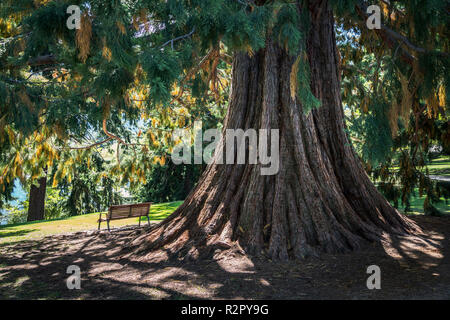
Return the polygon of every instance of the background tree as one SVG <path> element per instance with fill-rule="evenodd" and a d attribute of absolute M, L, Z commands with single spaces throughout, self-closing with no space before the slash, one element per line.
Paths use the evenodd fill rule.
<path fill-rule="evenodd" d="M 45 203 L 46 191 L 47 177 L 45 176 L 40 178 L 37 182 L 38 186 L 33 184 L 30 186 L 29 199 L 29 205 L 28 210 L 27 221 L 43 220 L 45 216 Z"/>

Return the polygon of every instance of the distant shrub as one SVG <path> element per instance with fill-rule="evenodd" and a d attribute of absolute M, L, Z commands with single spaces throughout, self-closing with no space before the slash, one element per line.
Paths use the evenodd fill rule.
<path fill-rule="evenodd" d="M 13 224 L 22 223 L 27 221 L 28 207 L 28 200 L 24 200 L 26 201 L 21 201 L 21 202 L 14 206 L 9 204 L 4 205 L 4 209 L 6 213 L 6 220 L 8 224 Z"/>

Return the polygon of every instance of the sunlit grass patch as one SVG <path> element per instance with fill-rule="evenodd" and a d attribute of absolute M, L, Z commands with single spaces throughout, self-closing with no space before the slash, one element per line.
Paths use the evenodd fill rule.
<path fill-rule="evenodd" d="M 425 166 L 428 168 L 429 172 L 430 176 L 431 175 L 450 176 L 450 158 L 448 157 L 441 157 L 433 160 L 428 164 Z M 396 166 L 392 166 L 391 169 L 394 171 L 398 171 L 400 167 Z"/>
<path fill-rule="evenodd" d="M 46 220 L 10 225 L 6 225 L 0 226 L 0 244 L 16 242 L 26 240 L 34 240 L 43 238 L 50 235 L 78 232 L 81 231 L 96 230 L 98 226 L 97 221 L 100 213 L 92 213 L 83 215 L 71 217 L 63 219 Z M 160 221 L 166 218 L 182 204 L 182 200 L 174 202 L 157 204 L 152 205 L 150 212 L 150 221 Z M 138 223 L 139 218 L 129 218 L 131 219 L 115 220 L 110 222 L 111 228 L 120 227 L 128 225 L 134 225 Z M 142 224 L 146 223 L 146 218 L 142 217 Z M 106 228 L 106 223 L 102 223 L 101 228 Z"/>

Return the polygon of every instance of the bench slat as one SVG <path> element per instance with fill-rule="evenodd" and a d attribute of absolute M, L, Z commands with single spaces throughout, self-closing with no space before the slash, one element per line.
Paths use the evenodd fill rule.
<path fill-rule="evenodd" d="M 117 205 L 109 207 L 108 211 L 105 218 L 101 218 L 102 214 L 101 212 L 98 222 L 99 223 L 98 227 L 99 231 L 101 222 L 106 221 L 108 225 L 108 230 L 110 230 L 109 225 L 109 221 L 113 220 L 124 219 L 134 217 L 143 217 L 141 216 L 147 217 L 148 223 L 150 226 L 150 220 L 149 216 L 152 203 L 148 201 L 148 203 L 133 204 L 123 205 Z M 141 219 L 139 219 L 139 227 L 141 223 Z"/>
<path fill-rule="evenodd" d="M 149 214 L 151 203 L 144 203 L 140 204 L 120 205 L 110 207 L 108 212 L 107 217 L 110 220 L 123 219 L 131 217 L 135 217 L 146 216 Z"/>

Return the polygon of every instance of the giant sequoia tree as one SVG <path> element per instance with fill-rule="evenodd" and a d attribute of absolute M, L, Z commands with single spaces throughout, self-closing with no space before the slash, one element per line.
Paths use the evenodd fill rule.
<path fill-rule="evenodd" d="M 381 196 L 367 176 L 345 133 L 340 83 L 342 63 L 338 52 L 335 33 L 337 16 L 341 28 L 357 35 L 364 50 L 389 50 L 398 72 L 415 78 L 415 90 L 408 99 L 409 104 L 436 96 L 439 87 L 449 88 L 445 71 L 429 75 L 428 69 L 448 70 L 447 38 L 448 4 L 442 1 L 379 1 L 383 6 L 385 23 L 377 31 L 366 28 L 366 1 L 308 0 L 289 1 L 203 0 L 69 1 L 82 7 L 81 29 L 67 29 L 66 1 L 20 1 L 21 6 L 1 6 L 5 21 L 16 24 L 17 32 L 8 36 L 2 58 L 0 90 L 5 131 L 11 126 L 27 135 L 47 127 L 45 138 L 64 149 L 70 142 L 86 140 L 86 132 L 97 132 L 98 143 L 79 147 L 87 158 L 89 148 L 116 142 L 118 164 L 114 171 L 131 177 L 145 170 L 152 154 L 152 144 L 159 129 L 152 118 L 148 122 L 148 143 L 127 134 L 128 123 L 158 114 L 163 122 L 168 118 L 167 111 L 180 107 L 182 94 L 189 91 L 199 104 L 205 103 L 204 94 L 209 92 L 217 96 L 221 65 L 232 62 L 232 82 L 227 115 L 224 122 L 224 129 L 278 129 L 280 136 L 280 171 L 274 176 L 261 176 L 260 165 L 224 164 L 213 163 L 208 166 L 197 185 L 179 209 L 167 219 L 135 240 L 132 245 L 132 255 L 144 255 L 159 250 L 195 257 L 216 248 L 228 248 L 238 243 L 250 253 L 267 255 L 274 259 L 301 258 L 323 252 L 343 252 L 357 248 L 368 241 L 379 241 L 385 233 L 400 234 L 420 232 L 413 223 L 401 215 Z M 135 154 L 134 161 L 120 163 L 121 155 L 127 151 Z M 379 96 L 388 97 L 394 85 Z M 49 143 L 44 154 L 53 154 Z M 377 39 L 379 46 L 373 46 L 373 39 Z M 437 103 L 427 103 L 431 109 Z"/>

